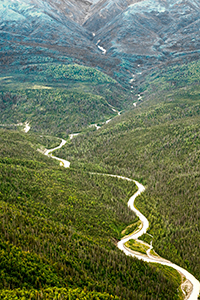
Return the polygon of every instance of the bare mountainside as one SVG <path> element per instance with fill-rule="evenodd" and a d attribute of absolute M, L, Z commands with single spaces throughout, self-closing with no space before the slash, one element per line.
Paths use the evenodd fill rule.
<path fill-rule="evenodd" d="M 148 61 L 151 66 L 156 62 L 167 61 L 178 59 L 180 59 L 185 55 L 187 58 L 192 57 L 199 56 L 200 41 L 199 36 L 200 23 L 199 18 L 200 9 L 199 4 L 195 1 L 143 1 L 131 5 L 102 28 L 98 30 L 96 39 L 101 40 L 101 44 L 107 49 L 109 55 L 113 56 L 122 57 L 133 66 L 137 58 L 139 62 L 137 66 L 144 65 L 145 69 Z"/>
<path fill-rule="evenodd" d="M 48 0 L 44 1 L 36 0 L 15 0 L 11 1 L 3 0 L 0 4 L 0 22 L 1 66 L 11 67 L 18 64 L 25 64 L 32 61 L 37 62 L 36 56 L 40 55 L 62 61 L 65 57 L 69 57 L 80 63 L 96 67 L 128 85 L 134 74 L 134 76 L 157 65 L 195 60 L 199 57 L 200 42 L 199 37 L 200 21 L 200 5 L 196 0 L 180 1 L 148 0 L 144 1 L 130 0 L 123 1 L 119 0 L 70 1 L 62 0 L 56 1 Z"/>

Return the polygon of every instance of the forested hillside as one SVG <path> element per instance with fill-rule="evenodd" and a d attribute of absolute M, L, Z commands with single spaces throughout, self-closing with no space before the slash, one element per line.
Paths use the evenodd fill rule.
<path fill-rule="evenodd" d="M 70 59 L 64 64 L 59 64 L 42 60 L 41 63 L 31 64 L 15 69 L 10 68 L 1 75 L 0 80 L 0 107 L 1 111 L 0 118 L 0 127 L 4 126 L 13 126 L 22 123 L 29 122 L 31 127 L 31 131 L 67 138 L 69 133 L 94 130 L 94 127 L 88 127 L 96 123 L 102 124 L 107 120 L 117 115 L 117 111 L 129 107 L 134 97 L 128 90 L 122 89 L 120 84 L 110 77 L 94 68 L 87 67 L 76 64 L 72 64 Z"/>
<path fill-rule="evenodd" d="M 153 244 L 158 254 L 184 267 L 200 279 L 199 251 L 200 247 L 200 237 L 199 233 L 200 225 L 199 207 L 200 175 L 199 165 L 200 159 L 200 142 L 199 119 L 200 109 L 199 62 L 181 66 L 177 65 L 158 72 L 154 71 L 145 78 L 140 86 L 140 93 L 137 106 L 128 112 L 123 114 L 96 132 L 84 134 L 77 137 L 56 153 L 58 155 L 71 161 L 73 167 L 86 168 L 90 170 L 98 170 L 99 165 L 110 173 L 123 174 L 141 181 L 146 187 L 146 191 L 136 201 L 136 206 L 150 220 L 150 227 L 148 232 L 154 236 Z"/>
<path fill-rule="evenodd" d="M 1 258 L 0 277 L 0 299 L 56 299 L 108 299 L 181 299 L 181 295 L 177 291 L 180 284 L 180 278 L 174 270 L 156 265 L 151 265 L 126 256 L 115 246 L 116 241 L 121 238 L 123 229 L 139 220 L 134 215 L 127 207 L 128 198 L 135 192 L 136 188 L 133 183 L 118 179 L 88 173 L 82 170 L 61 168 L 55 161 L 45 156 L 35 149 L 54 146 L 59 143 L 58 139 L 49 137 L 26 134 L 5 130 L 0 131 L 1 154 L 0 165 L 1 170 L 0 179 L 0 202 L 1 234 L 0 251 Z"/>

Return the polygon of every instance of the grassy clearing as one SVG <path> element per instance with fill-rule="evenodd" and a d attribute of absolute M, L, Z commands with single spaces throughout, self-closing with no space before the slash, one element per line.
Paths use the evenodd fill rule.
<path fill-rule="evenodd" d="M 149 248 L 149 246 L 145 245 L 142 243 L 136 240 L 132 239 L 130 240 L 129 241 L 125 243 L 125 246 L 129 248 L 134 251 L 142 253 L 142 254 L 146 254 L 146 252 Z"/>

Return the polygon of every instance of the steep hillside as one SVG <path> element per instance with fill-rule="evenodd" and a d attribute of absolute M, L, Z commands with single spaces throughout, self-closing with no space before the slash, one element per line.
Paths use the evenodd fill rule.
<path fill-rule="evenodd" d="M 57 61 L 63 62 L 69 57 L 82 63 L 99 67 L 105 62 L 111 70 L 116 64 L 116 60 L 103 59 L 101 55 L 101 51 L 91 42 L 92 34 L 85 29 L 68 16 L 67 9 L 57 2 L 56 4 L 52 1 L 38 1 L 34 0 L 22 1 L 12 1 L 3 0 L 0 4 L 0 35 L 1 55 L 0 63 L 2 68 L 14 70 L 20 66 L 28 63 L 37 63 L 41 61 L 47 61 L 52 58 Z M 76 3 L 68 15 L 72 16 L 74 11 L 78 11 Z M 77 18 L 81 17 L 78 13 Z"/>
<path fill-rule="evenodd" d="M 101 1 L 96 1 L 96 3 L 91 6 L 86 15 L 83 25 L 84 27 L 96 34 L 96 32 L 122 12 L 131 4 L 133 4 L 142 1 L 140 0 L 123 0 L 125 1 L 119 0 L 115 1 L 111 0 L 99 0 Z"/>
<path fill-rule="evenodd" d="M 199 3 L 192 1 L 172 1 L 148 0 L 133 4 L 129 6 L 123 11 L 97 31 L 95 38 L 95 42 L 99 41 L 99 45 L 103 46 L 107 50 L 107 54 L 112 56 L 121 60 L 121 70 L 125 68 L 131 72 L 135 76 L 139 73 L 160 64 L 172 63 L 174 61 L 186 61 L 195 59 L 199 57 L 199 26 L 200 8 Z M 95 26 L 91 23 L 91 29 Z"/>

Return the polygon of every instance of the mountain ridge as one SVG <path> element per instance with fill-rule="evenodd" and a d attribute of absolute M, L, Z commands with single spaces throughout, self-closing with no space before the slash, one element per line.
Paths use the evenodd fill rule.
<path fill-rule="evenodd" d="M 195 60 L 199 57 L 200 41 L 199 34 L 200 6 L 197 1 L 177 1 L 147 0 L 143 1 L 131 0 L 122 1 L 104 0 L 90 2 L 84 1 L 60 0 L 56 2 L 49 0 L 44 1 L 34 0 L 14 1 L 2 0 L 0 13 L 1 53 L 1 65 L 10 64 L 15 56 L 19 56 L 22 62 L 28 53 L 33 57 L 40 51 L 46 56 L 60 61 L 65 57 L 69 57 L 78 63 L 95 67 L 106 73 L 128 87 L 133 74 L 143 72 L 162 64 L 172 64 L 178 61 L 182 62 Z"/>

